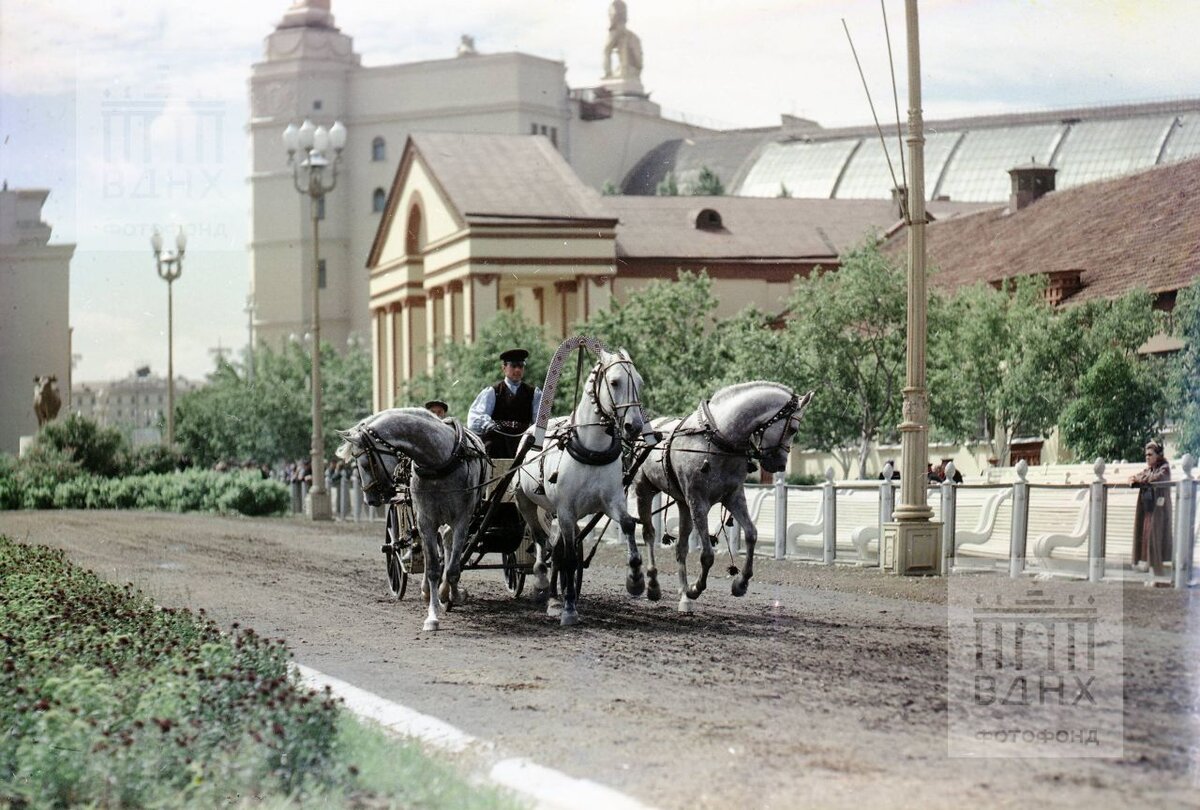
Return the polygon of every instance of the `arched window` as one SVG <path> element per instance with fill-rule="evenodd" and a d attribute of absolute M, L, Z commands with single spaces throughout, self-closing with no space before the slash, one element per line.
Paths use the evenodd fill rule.
<path fill-rule="evenodd" d="M 372 206 L 373 212 L 378 213 L 382 212 L 384 210 L 386 203 L 386 194 L 382 188 L 376 188 L 373 193 L 372 200 Z"/>
<path fill-rule="evenodd" d="M 372 161 L 384 161 L 386 158 L 386 143 L 383 137 L 377 136 L 372 140 L 372 149 L 371 153 L 372 157 Z"/>

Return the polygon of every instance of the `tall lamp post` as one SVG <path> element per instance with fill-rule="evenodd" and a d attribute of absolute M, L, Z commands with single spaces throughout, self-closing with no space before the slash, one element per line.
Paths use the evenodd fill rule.
<path fill-rule="evenodd" d="M 151 237 L 151 245 L 155 257 L 157 273 L 168 285 L 168 389 L 166 443 L 169 448 L 174 446 L 174 384 L 173 361 L 173 283 L 180 277 L 182 270 L 182 262 L 186 247 L 187 237 L 181 226 L 176 237 L 176 253 L 163 254 L 163 237 L 156 227 Z"/>
<path fill-rule="evenodd" d="M 336 187 L 337 169 L 346 140 L 346 128 L 338 121 L 328 130 L 306 119 L 299 128 L 290 123 L 283 132 L 283 140 L 293 172 L 294 186 L 299 193 L 309 196 L 313 238 L 313 262 L 311 284 L 311 314 L 312 446 L 312 482 L 306 504 L 306 513 L 311 520 L 332 520 L 330 497 L 325 486 L 321 394 L 320 359 L 319 278 L 320 259 L 319 240 L 319 218 L 325 195 Z M 333 151 L 332 161 L 326 155 L 331 147 Z"/>

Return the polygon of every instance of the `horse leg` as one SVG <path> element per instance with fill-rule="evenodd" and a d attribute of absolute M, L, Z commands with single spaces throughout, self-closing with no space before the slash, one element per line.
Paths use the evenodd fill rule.
<path fill-rule="evenodd" d="M 444 588 L 448 588 L 449 592 L 448 604 L 452 605 L 465 603 L 468 596 L 466 589 L 457 587 L 461 577 L 463 552 L 466 544 L 468 526 L 472 511 L 469 504 L 464 504 L 454 525 L 450 527 L 448 533 L 452 539 L 450 544 L 443 542 L 443 549 L 450 545 L 450 551 L 447 556 L 447 562 Z"/>
<path fill-rule="evenodd" d="M 626 581 L 627 592 L 632 596 L 641 596 L 645 591 L 646 584 L 644 575 L 642 571 L 642 560 L 635 537 L 636 521 L 628 512 L 625 502 L 623 492 L 618 492 L 617 497 L 609 499 L 605 509 L 605 514 L 619 525 L 623 537 L 627 543 L 629 569 Z"/>
<path fill-rule="evenodd" d="M 577 528 L 577 516 L 559 510 L 559 526 L 557 547 L 560 551 L 561 561 L 559 568 L 563 589 L 563 606 L 559 624 L 566 626 L 577 624 L 579 620 L 577 610 L 576 572 L 581 563 L 578 553 L 576 540 Z"/>
<path fill-rule="evenodd" d="M 651 601 L 658 601 L 661 597 L 661 589 L 658 581 L 655 554 L 656 539 L 653 523 L 653 498 L 657 491 L 651 487 L 640 482 L 636 489 L 638 518 L 642 525 L 642 534 L 649 558 L 649 567 L 646 573 L 648 581 L 646 592 L 647 599 Z"/>
<path fill-rule="evenodd" d="M 425 559 L 425 575 L 422 586 L 422 595 L 427 599 L 428 613 L 422 631 L 435 631 L 439 629 L 440 621 L 439 611 L 440 601 L 438 596 L 439 586 L 442 576 L 442 562 L 440 558 L 438 534 L 431 525 L 423 521 L 420 527 L 421 540 Z"/>
<path fill-rule="evenodd" d="M 680 595 L 678 611 L 682 613 L 693 613 L 692 601 L 688 594 L 689 586 L 686 566 L 690 543 L 690 536 L 693 529 L 691 516 L 684 503 L 679 503 L 679 538 L 676 542 L 675 550 L 678 566 L 678 576 Z"/>
<path fill-rule="evenodd" d="M 736 597 L 744 596 L 748 589 L 749 582 L 753 574 L 753 564 L 755 547 L 757 539 L 757 530 L 750 516 L 743 488 L 738 488 L 733 496 L 723 503 L 741 527 L 745 543 L 745 557 L 744 564 L 740 573 L 734 580 L 731 586 L 732 595 Z"/>
<path fill-rule="evenodd" d="M 539 518 L 538 506 L 518 492 L 517 499 L 517 506 L 526 524 L 530 529 L 538 547 L 537 560 L 533 570 L 535 578 L 532 594 L 535 603 L 544 603 L 548 600 L 551 589 L 551 584 L 547 577 L 548 567 L 547 562 L 548 556 L 548 537 L 542 528 Z"/>
<path fill-rule="evenodd" d="M 693 530 L 700 539 L 701 551 L 701 573 L 695 585 L 687 591 L 687 596 L 691 599 L 697 599 L 705 591 L 707 584 L 707 578 L 715 558 L 711 541 L 708 531 L 708 512 L 711 506 L 706 500 L 698 499 L 693 499 L 691 511 Z"/>

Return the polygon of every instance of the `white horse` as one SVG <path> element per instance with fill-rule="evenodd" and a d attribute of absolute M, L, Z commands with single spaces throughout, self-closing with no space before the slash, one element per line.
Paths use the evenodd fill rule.
<path fill-rule="evenodd" d="M 644 540 L 649 548 L 651 581 L 648 598 L 658 599 L 654 550 L 655 535 L 651 519 L 653 496 L 662 491 L 679 504 L 680 530 L 676 546 L 680 593 L 679 612 L 692 613 L 692 603 L 705 589 L 714 554 L 708 527 L 708 515 L 713 504 L 722 503 L 744 531 L 745 565 L 730 587 L 734 596 L 744 596 L 752 575 L 757 532 L 750 517 L 743 486 L 748 472 L 757 460 L 768 473 L 784 471 L 791 443 L 814 392 L 799 396 L 783 384 L 758 381 L 723 387 L 685 419 L 656 419 L 652 426 L 666 437 L 652 451 L 633 479 Z M 686 561 L 693 534 L 701 548 L 701 574 L 694 586 L 689 584 Z"/>
<path fill-rule="evenodd" d="M 577 523 L 583 517 L 602 512 L 618 524 L 629 548 L 629 571 L 626 584 L 628 592 L 637 596 L 645 590 L 642 562 L 634 534 L 635 521 L 628 511 L 623 483 L 622 436 L 632 441 L 643 432 L 644 420 L 640 397 L 643 381 L 625 350 L 615 353 L 601 349 L 600 359 L 589 372 L 583 395 L 570 417 L 553 420 L 543 451 L 525 461 L 515 485 L 518 507 L 543 549 L 536 567 L 535 597 L 545 599 L 550 589 L 546 564 L 547 541 L 537 516 L 539 508 L 558 523 L 551 542 L 555 570 L 561 581 L 564 602 L 560 619 L 562 625 L 577 624 L 577 583 L 582 571 L 583 558 Z"/>
<path fill-rule="evenodd" d="M 476 512 L 491 465 L 480 439 L 454 419 L 443 420 L 423 408 L 403 408 L 381 411 L 338 435 L 344 440 L 336 454 L 346 462 L 356 461 L 365 501 L 378 507 L 396 495 L 396 484 L 392 477 L 401 456 L 413 459 L 412 498 L 426 566 L 421 592 L 428 601 L 428 614 L 422 629 L 430 631 L 440 628 L 439 608 L 448 608 L 460 600 L 458 585 L 462 569 L 462 558 L 470 523 Z M 444 525 L 450 529 L 443 537 L 439 529 Z"/>

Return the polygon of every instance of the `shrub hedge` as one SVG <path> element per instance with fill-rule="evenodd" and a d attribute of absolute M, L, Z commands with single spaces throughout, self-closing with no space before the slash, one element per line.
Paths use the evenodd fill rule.
<path fill-rule="evenodd" d="M 285 485 L 275 480 L 263 479 L 257 473 L 237 471 L 224 473 L 201 470 L 107 478 L 81 471 L 78 465 L 60 454 L 43 453 L 36 459 L 24 459 L 19 464 L 0 456 L 0 509 L 141 509 L 178 512 L 197 511 L 220 513 L 238 513 L 251 516 L 282 514 L 290 508 L 290 493 Z"/>

